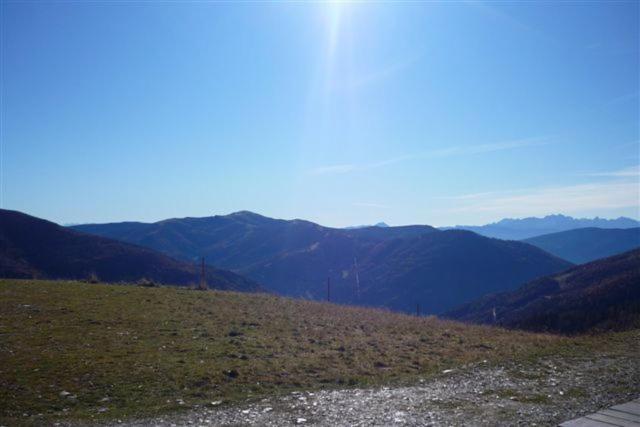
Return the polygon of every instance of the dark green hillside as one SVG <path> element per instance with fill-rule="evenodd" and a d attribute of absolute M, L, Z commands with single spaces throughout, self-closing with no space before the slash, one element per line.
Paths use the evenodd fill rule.
<path fill-rule="evenodd" d="M 448 312 L 446 316 L 453 319 L 476 323 L 492 324 L 535 331 L 549 331 L 567 333 L 577 333 L 592 330 L 622 330 L 640 327 L 640 248 L 623 254 L 578 266 L 564 272 L 533 281 L 512 292 L 487 296 Z"/>
<path fill-rule="evenodd" d="M 382 228 L 372 227 L 352 230 L 328 228 L 305 220 L 284 220 L 269 218 L 251 212 L 241 211 L 229 215 L 198 218 L 182 218 L 170 219 L 151 224 L 127 222 L 123 223 L 78 225 L 71 228 L 88 233 L 116 239 L 152 248 L 178 258 L 190 260 L 203 255 L 213 264 L 236 270 L 246 269 L 256 264 L 261 264 L 274 257 L 306 249 L 320 241 L 343 240 L 352 243 L 356 239 L 366 242 L 383 240 L 393 238 L 409 237 L 438 231 L 430 226 L 414 226 Z"/>
<path fill-rule="evenodd" d="M 425 313 L 437 313 L 487 293 L 513 289 L 522 282 L 568 268 L 571 264 L 527 244 L 486 238 L 467 231 L 439 231 L 429 226 L 369 227 L 354 229 L 335 229 L 300 220 L 287 221 L 268 218 L 249 212 L 240 212 L 225 216 L 173 219 L 150 224 L 129 223 L 75 226 L 76 230 L 110 237 L 149 247 L 183 259 L 191 259 L 202 253 L 208 261 L 222 268 L 230 269 L 257 281 L 269 289 L 283 295 L 325 300 L 327 278 L 331 277 L 333 301 L 343 303 L 383 307 L 413 312 L 418 302 Z"/>
<path fill-rule="evenodd" d="M 92 276 L 107 282 L 134 282 L 144 279 L 160 283 L 179 285 L 197 284 L 199 280 L 199 270 L 194 264 L 174 259 L 149 249 L 72 230 L 65 227 L 15 211 L 0 210 L 0 277 L 12 278 L 86 279 Z M 214 288 L 253 291 L 260 289 L 256 283 L 232 272 L 207 267 L 207 281 L 209 286 Z"/>
<path fill-rule="evenodd" d="M 513 289 L 520 283 L 546 274 L 550 271 L 558 271 L 571 265 L 536 248 L 519 242 L 511 242 L 489 239 L 467 231 L 452 230 L 438 233 L 431 233 L 409 239 L 391 239 L 358 249 L 358 274 L 360 286 L 360 296 L 356 296 L 355 270 L 351 248 L 343 241 L 336 239 L 320 242 L 310 249 L 286 254 L 271 260 L 268 264 L 253 267 L 243 272 L 280 293 L 323 298 L 326 291 L 326 271 L 332 272 L 332 293 L 335 300 L 352 304 L 385 307 L 401 311 L 414 312 L 418 303 L 424 313 L 438 313 L 461 303 L 481 296 L 487 293 Z"/>

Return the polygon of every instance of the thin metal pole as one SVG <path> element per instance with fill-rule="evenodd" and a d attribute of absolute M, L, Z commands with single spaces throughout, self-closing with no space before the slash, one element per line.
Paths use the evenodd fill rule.
<path fill-rule="evenodd" d="M 328 277 L 327 280 L 327 301 L 330 301 L 330 277 Z"/>
<path fill-rule="evenodd" d="M 360 297 L 360 285 L 358 268 L 357 259 L 355 256 L 354 258 L 355 275 L 356 281 L 356 299 L 359 299 Z"/>
<path fill-rule="evenodd" d="M 201 260 L 201 272 L 200 289 L 202 290 L 206 290 L 207 288 L 207 286 L 205 276 L 205 266 L 204 257 L 202 257 Z"/>

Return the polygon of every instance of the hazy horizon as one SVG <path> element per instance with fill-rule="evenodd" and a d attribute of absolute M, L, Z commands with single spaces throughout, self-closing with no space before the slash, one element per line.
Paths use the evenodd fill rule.
<path fill-rule="evenodd" d="M 520 3 L 516 2 L 365 2 L 269 3 L 23 2 L 5 1 L 0 8 L 2 32 L 2 83 L 0 151 L 0 207 L 18 210 L 60 223 L 146 221 L 248 210 L 275 218 L 299 218 L 334 227 L 374 224 L 480 225 L 508 218 L 560 213 L 577 217 L 640 217 L 640 53 L 639 2 Z"/>
<path fill-rule="evenodd" d="M 108 221 L 113 223 L 122 222 L 130 222 L 153 223 L 170 219 L 193 218 L 199 218 L 217 216 L 226 216 L 241 212 L 250 212 L 262 216 L 275 219 L 288 220 L 304 220 L 313 222 L 322 226 L 333 228 L 339 228 L 365 226 L 373 226 L 380 223 L 384 223 L 388 226 L 392 227 L 414 225 L 427 225 L 437 227 L 470 226 L 480 226 L 495 223 L 505 219 L 509 220 L 513 220 L 535 218 L 543 218 L 549 216 L 567 216 L 572 218 L 581 220 L 585 219 L 587 220 L 598 219 L 613 220 L 623 218 L 628 218 L 633 220 L 640 221 L 640 218 L 629 217 L 625 216 L 611 217 L 574 217 L 569 215 L 565 215 L 561 213 L 551 213 L 547 215 L 535 216 L 507 217 L 501 218 L 484 223 L 472 224 L 438 224 L 416 223 L 397 224 L 391 223 L 382 219 L 372 223 L 358 223 L 343 225 L 335 225 L 325 224 L 302 217 L 291 217 L 285 218 L 267 215 L 263 213 L 242 209 L 242 210 L 225 213 L 213 213 L 201 216 L 185 215 L 167 218 L 161 218 L 154 220 L 123 219 L 116 221 Z M 70 223 L 60 223 L 60 225 L 69 226 L 92 224 L 91 222 L 74 222 Z"/>

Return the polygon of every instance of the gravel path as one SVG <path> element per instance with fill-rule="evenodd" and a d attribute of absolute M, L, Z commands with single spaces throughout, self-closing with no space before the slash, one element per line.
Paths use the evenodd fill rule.
<path fill-rule="evenodd" d="M 515 425 L 552 425 L 612 405 L 640 397 L 640 357 L 621 356 L 592 359 L 549 358 L 526 364 L 511 363 L 499 366 L 490 366 L 484 363 L 444 372 L 436 378 L 419 382 L 415 385 L 405 387 L 339 390 L 312 392 L 295 392 L 289 395 L 269 398 L 256 402 L 224 407 L 216 402 L 206 408 L 197 408 L 187 413 L 152 419 L 131 420 L 113 425 L 150 426 L 210 425 L 239 426 L 249 425 L 266 426 L 303 425 L 338 426 L 437 425 L 472 425 L 476 426 Z"/>

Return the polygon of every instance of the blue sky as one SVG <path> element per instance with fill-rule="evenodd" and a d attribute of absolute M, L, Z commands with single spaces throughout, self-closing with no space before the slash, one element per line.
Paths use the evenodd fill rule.
<path fill-rule="evenodd" d="M 625 2 L 305 2 L 22 2 L 2 1 L 2 126 L 1 205 L 62 223 L 132 220 L 152 221 L 170 217 L 203 216 L 249 210 L 280 218 L 303 218 L 333 226 L 373 223 L 479 224 L 510 217 L 562 213 L 577 216 L 639 216 L 640 90 L 639 2 Z"/>

